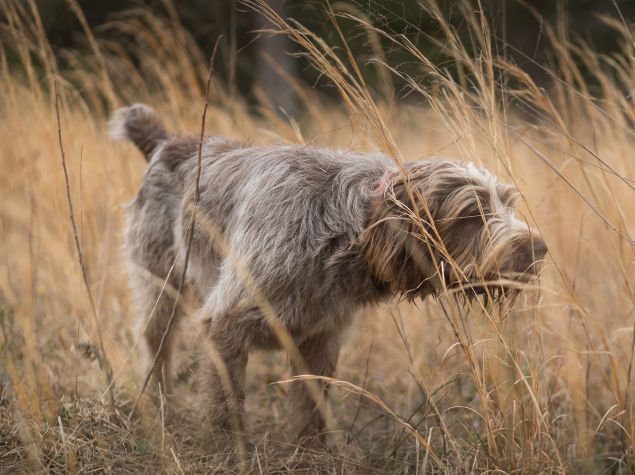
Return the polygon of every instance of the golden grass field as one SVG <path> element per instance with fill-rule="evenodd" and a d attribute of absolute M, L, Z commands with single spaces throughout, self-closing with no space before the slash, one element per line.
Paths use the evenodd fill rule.
<path fill-rule="evenodd" d="M 360 64 L 360 69 L 379 68 L 382 88 L 371 93 L 356 70 L 355 52 L 332 48 L 298 26 L 271 19 L 297 42 L 341 93 L 342 101 L 329 105 L 316 91 L 287 79 L 307 112 L 293 120 L 282 119 L 263 97 L 256 114 L 224 83 L 213 80 L 205 131 L 259 143 L 299 142 L 364 150 L 381 149 L 404 161 L 440 154 L 485 165 L 522 190 L 521 214 L 541 231 L 550 250 L 539 281 L 509 309 L 472 304 L 468 309 L 445 295 L 413 305 L 397 302 L 364 312 L 348 333 L 331 395 L 336 445 L 325 450 L 298 448 L 286 430 L 285 383 L 288 373 L 286 355 L 259 353 L 249 361 L 247 385 L 247 423 L 254 448 L 238 463 L 231 454 L 211 454 L 197 437 L 195 363 L 189 337 L 181 345 L 177 390 L 182 407 L 170 410 L 145 401 L 129 416 L 147 366 L 132 313 L 121 250 L 123 205 L 134 196 L 146 164 L 130 144 L 112 143 L 105 134 L 108 112 L 121 105 L 143 101 L 155 107 L 174 131 L 195 133 L 200 129 L 208 61 L 173 16 L 162 19 L 139 9 L 116 18 L 96 36 L 86 27 L 86 50 L 52 52 L 33 2 L 3 1 L 0 99 L 0 473 L 65 472 L 159 473 L 227 472 L 284 473 L 466 473 L 489 471 L 531 473 L 634 473 L 635 420 L 632 373 L 635 314 L 635 57 L 632 33 L 619 17 L 607 18 L 624 49 L 612 57 L 600 56 L 582 41 L 571 42 L 561 27 L 545 25 L 545 34 L 555 47 L 552 65 L 543 65 L 554 84 L 548 91 L 538 88 L 524 72 L 497 55 L 500 45 L 477 10 L 462 3 L 474 43 L 468 51 L 431 1 L 425 3 L 446 36 L 438 39 L 448 57 L 458 65 L 458 78 L 452 78 L 401 37 L 388 38 L 416 62 L 425 81 L 405 76 L 417 101 L 394 101 L 393 76 L 406 74 L 381 68 L 382 52 L 375 49 L 377 63 Z M 59 85 L 61 130 L 78 237 L 99 324 L 98 329 L 82 279 L 69 213 L 56 121 L 54 78 Z M 356 21 L 373 46 L 382 33 L 363 12 L 341 6 L 332 10 L 332 21 Z M 135 40 L 125 48 L 108 40 L 108 28 L 127 32 Z M 109 382 L 106 359 L 115 377 Z"/>

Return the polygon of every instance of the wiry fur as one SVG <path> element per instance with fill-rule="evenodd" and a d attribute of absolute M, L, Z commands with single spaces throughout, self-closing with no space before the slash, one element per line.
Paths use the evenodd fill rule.
<path fill-rule="evenodd" d="M 137 103 L 129 107 L 121 108 L 114 112 L 108 124 L 108 129 L 110 137 L 115 140 L 130 140 L 140 149 L 147 161 L 157 144 L 166 139 L 168 135 L 162 123 L 151 108 L 144 104 Z"/>
<path fill-rule="evenodd" d="M 382 153 L 364 153 L 299 146 L 248 147 L 220 137 L 204 138 L 199 205 L 186 281 L 204 302 L 198 313 L 203 336 L 214 348 L 226 368 L 234 398 L 228 398 L 219 380 L 220 372 L 211 365 L 203 392 L 209 396 L 208 414 L 214 430 L 230 429 L 233 419 L 239 421 L 244 393 L 244 374 L 249 350 L 279 348 L 278 339 L 263 312 L 261 297 L 265 298 L 297 345 L 310 372 L 329 377 L 335 369 L 341 333 L 359 309 L 399 294 L 422 297 L 452 284 L 497 279 L 502 275 L 522 276 L 547 252 L 543 242 L 526 224 L 516 218 L 512 209 L 516 193 L 512 186 L 499 183 L 492 174 L 474 165 L 438 158 L 409 163 L 401 170 Z M 183 267 L 188 228 L 195 199 L 194 184 L 197 167 L 197 138 L 169 136 L 152 110 L 139 104 L 114 113 L 126 134 L 150 158 L 140 191 L 129 206 L 125 245 L 134 268 L 131 277 L 140 319 L 148 316 L 159 299 L 144 335 L 152 354 L 156 353 L 174 302 L 143 269 L 175 286 Z M 299 383 L 291 392 L 299 434 L 313 433 L 323 428 L 323 420 L 305 387 Z M 159 359 L 155 377 L 169 392 L 169 367 L 171 344 L 169 337 Z M 232 256 L 249 272 L 249 280 L 210 237 L 209 222 L 221 233 Z"/>

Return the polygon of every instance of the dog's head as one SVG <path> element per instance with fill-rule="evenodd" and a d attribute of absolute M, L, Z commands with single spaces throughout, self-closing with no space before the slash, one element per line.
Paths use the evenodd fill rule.
<path fill-rule="evenodd" d="M 536 274 L 539 264 L 547 252 L 547 247 L 539 234 L 516 216 L 514 207 L 519 195 L 515 187 L 498 181 L 490 172 L 473 164 L 438 158 L 410 163 L 405 169 L 384 177 L 379 187 L 368 229 L 362 238 L 362 250 L 376 278 L 390 285 L 393 290 L 411 297 L 437 292 L 447 288 L 463 287 L 467 296 L 483 293 L 492 296 L 500 295 L 500 291 L 518 288 L 518 283 L 527 282 Z"/>

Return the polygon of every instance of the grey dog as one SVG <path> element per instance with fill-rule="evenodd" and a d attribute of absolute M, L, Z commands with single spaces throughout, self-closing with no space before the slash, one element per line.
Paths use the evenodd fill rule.
<path fill-rule="evenodd" d="M 242 430 L 245 369 L 250 349 L 295 348 L 294 371 L 329 377 L 335 371 L 342 333 L 359 309 L 397 296 L 416 298 L 456 288 L 469 295 L 509 292 L 515 282 L 528 282 L 547 250 L 543 239 L 513 212 L 518 193 L 514 186 L 499 182 L 489 171 L 472 164 L 437 157 L 399 165 L 382 153 L 366 153 L 301 146 L 249 146 L 220 137 L 203 138 L 198 205 L 195 185 L 198 168 L 198 137 L 169 134 L 151 107 L 139 104 L 117 110 L 109 123 L 112 137 L 133 141 L 149 163 L 139 193 L 128 206 L 125 239 L 131 267 L 131 283 L 149 351 L 157 360 L 153 377 L 169 395 L 173 331 L 164 336 L 171 316 L 178 323 L 184 310 L 180 309 L 173 315 L 175 292 L 164 289 L 163 280 L 174 290 L 183 270 L 191 229 L 192 235 L 186 283 L 203 303 L 197 312 L 201 337 L 211 349 L 203 390 L 212 432 Z M 324 429 L 324 384 L 319 385 L 320 398 L 301 382 L 295 382 L 289 392 L 299 435 L 316 434 Z M 195 205 L 197 210 L 194 227 L 190 225 Z"/>

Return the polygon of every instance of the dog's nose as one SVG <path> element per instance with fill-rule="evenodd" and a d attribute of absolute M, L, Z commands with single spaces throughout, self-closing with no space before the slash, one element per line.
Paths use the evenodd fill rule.
<path fill-rule="evenodd" d="M 517 271 L 522 273 L 530 271 L 536 272 L 536 263 L 544 258 L 548 250 L 545 240 L 538 236 L 533 235 L 518 251 L 517 266 Z"/>
<path fill-rule="evenodd" d="M 544 240 L 540 237 L 536 236 L 533 239 L 530 245 L 533 249 L 533 257 L 536 261 L 544 259 L 545 256 L 548 250 L 548 248 Z"/>

